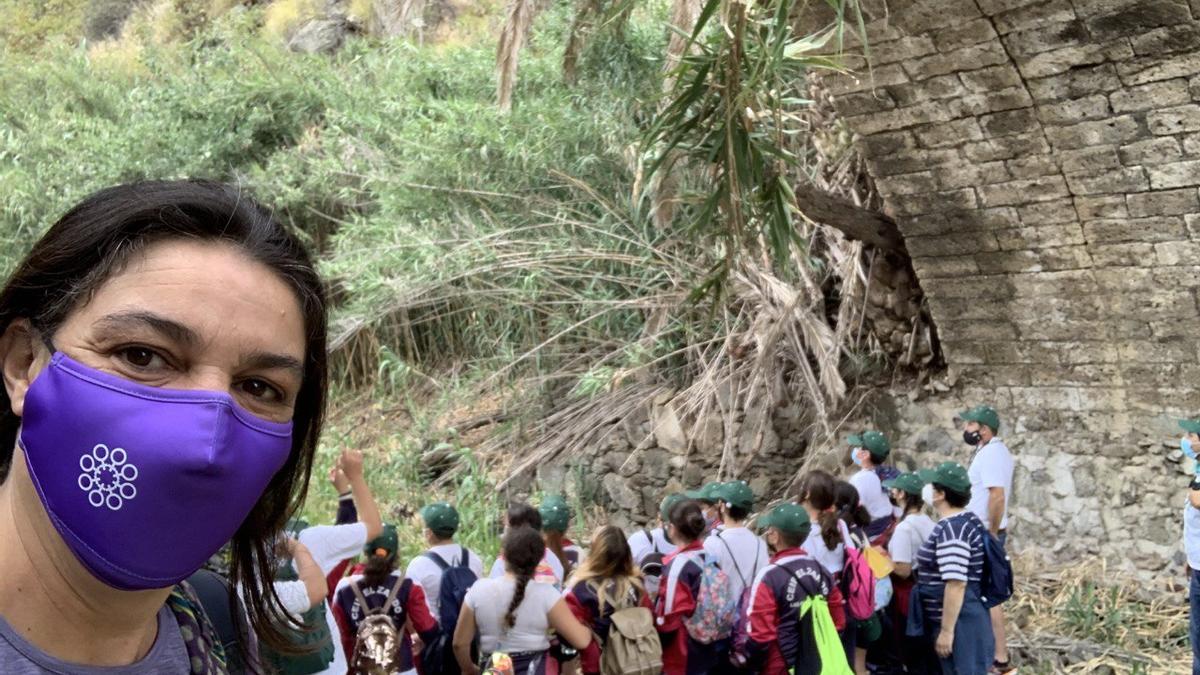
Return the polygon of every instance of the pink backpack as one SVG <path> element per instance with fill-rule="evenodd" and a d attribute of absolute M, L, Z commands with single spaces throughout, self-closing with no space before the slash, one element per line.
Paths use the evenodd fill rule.
<path fill-rule="evenodd" d="M 875 578 L 865 554 L 866 546 L 858 544 L 849 537 L 848 532 L 839 524 L 843 537 L 845 560 L 842 575 L 841 589 L 844 596 L 850 618 L 857 620 L 868 620 L 875 612 Z"/>

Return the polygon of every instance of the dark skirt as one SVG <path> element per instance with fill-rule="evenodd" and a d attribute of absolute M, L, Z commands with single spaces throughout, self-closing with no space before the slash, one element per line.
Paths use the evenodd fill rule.
<path fill-rule="evenodd" d="M 983 605 L 980 586 L 976 583 L 967 585 L 962 606 L 955 627 L 955 635 L 951 657 L 940 659 L 943 675 L 986 675 L 994 659 L 994 639 L 989 611 Z M 931 646 L 935 644 L 941 629 L 941 623 L 926 617 L 923 602 L 944 594 L 944 587 L 918 583 L 913 590 L 910 603 L 907 634 L 914 637 L 923 636 Z"/>

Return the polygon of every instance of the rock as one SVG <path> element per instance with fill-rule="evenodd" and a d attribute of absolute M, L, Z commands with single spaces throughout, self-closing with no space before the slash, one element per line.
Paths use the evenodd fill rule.
<path fill-rule="evenodd" d="M 687 453 L 687 438 L 674 407 L 669 401 L 656 405 L 652 414 L 652 429 L 655 441 L 658 446 L 678 454 Z"/>
<path fill-rule="evenodd" d="M 606 474 L 602 480 L 603 487 L 611 500 L 618 507 L 627 511 L 631 511 L 638 508 L 641 503 L 640 495 L 632 489 L 627 481 L 615 474 Z"/>
<path fill-rule="evenodd" d="M 288 49 L 302 53 L 331 53 L 339 49 L 344 43 L 349 27 L 344 19 L 315 19 L 302 26 L 288 42 Z"/>

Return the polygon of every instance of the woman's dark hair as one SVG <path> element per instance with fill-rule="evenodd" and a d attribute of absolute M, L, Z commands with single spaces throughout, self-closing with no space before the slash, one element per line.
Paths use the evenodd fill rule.
<path fill-rule="evenodd" d="M 838 481 L 835 486 L 835 506 L 838 516 L 849 526 L 856 526 L 863 529 L 870 524 L 871 520 L 869 513 L 861 504 L 861 500 L 857 488 L 845 481 Z"/>
<path fill-rule="evenodd" d="M 785 548 L 794 548 L 801 547 L 807 539 L 810 530 L 799 532 L 787 532 L 776 529 L 777 534 Z"/>
<path fill-rule="evenodd" d="M 670 512 L 670 522 L 674 527 L 676 532 L 689 543 L 698 539 L 704 532 L 707 527 L 707 521 L 703 515 L 700 503 L 691 500 L 678 503 Z"/>
<path fill-rule="evenodd" d="M 919 494 L 915 494 L 901 490 L 904 501 L 903 512 L 900 518 L 902 520 L 912 513 L 918 513 L 924 508 L 924 498 Z"/>
<path fill-rule="evenodd" d="M 946 501 L 953 507 L 958 508 L 963 508 L 970 502 L 970 491 L 969 487 L 965 492 L 957 492 L 941 484 L 933 483 L 933 488 L 944 493 Z"/>
<path fill-rule="evenodd" d="M 739 522 L 746 520 L 749 516 L 749 510 L 745 508 L 726 503 L 724 503 L 724 508 L 732 520 Z"/>
<path fill-rule="evenodd" d="M 551 530 L 543 530 L 543 540 L 548 550 L 550 550 L 562 564 L 564 572 L 564 579 L 568 578 L 573 571 L 573 566 L 566 554 L 564 541 L 565 533 Z"/>
<path fill-rule="evenodd" d="M 363 586 L 382 586 L 386 585 L 387 578 L 396 570 L 396 554 L 392 553 L 385 556 L 371 554 L 367 559 L 364 565 L 363 578 Z"/>
<path fill-rule="evenodd" d="M 509 529 L 526 526 L 538 531 L 542 531 L 542 520 L 540 512 L 532 506 L 526 503 L 513 503 L 508 508 L 506 514 L 506 523 Z"/>
<path fill-rule="evenodd" d="M 508 570 L 516 576 L 516 584 L 512 600 L 502 622 L 506 631 L 515 625 L 515 615 L 525 597 L 527 587 L 532 579 L 537 567 L 545 556 L 545 545 L 540 532 L 528 526 L 510 527 L 502 542 L 502 553 Z"/>
<path fill-rule="evenodd" d="M 71 312 L 84 305 L 104 282 L 121 271 L 132 255 L 155 242 L 177 239 L 228 243 L 273 271 L 295 294 L 303 312 L 306 340 L 303 380 L 294 408 L 292 449 L 286 462 L 274 477 L 231 539 L 230 587 L 242 587 L 253 630 L 270 645 L 287 646 L 277 626 L 288 622 L 272 587 L 277 560 L 272 549 L 279 533 L 304 500 L 324 415 L 327 386 L 326 291 L 303 244 L 255 201 L 235 187 L 207 181 L 150 181 L 117 186 L 96 192 L 68 211 L 37 241 L 0 292 L 0 334 L 22 317 L 47 338 L 51 338 Z M 13 413 L 6 391 L 0 387 L 0 481 L 6 480 L 21 419 Z"/>
<path fill-rule="evenodd" d="M 831 473 L 820 470 L 815 470 L 808 473 L 801 484 L 801 501 L 818 513 L 817 522 L 820 528 L 821 538 L 827 549 L 834 550 L 841 541 L 841 537 L 838 526 L 839 514 L 835 511 L 836 480 Z"/>

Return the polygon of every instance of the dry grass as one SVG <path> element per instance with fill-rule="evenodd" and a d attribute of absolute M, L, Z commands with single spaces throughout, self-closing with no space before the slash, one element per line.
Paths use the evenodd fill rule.
<path fill-rule="evenodd" d="M 496 63 L 497 83 L 497 98 L 500 109 L 506 112 L 511 110 L 513 93 L 516 82 L 520 52 L 528 36 L 534 18 L 538 10 L 538 3 L 534 0 L 511 0 L 506 12 L 506 17 L 499 38 Z"/>
<path fill-rule="evenodd" d="M 1025 673 L 1056 673 L 1175 674 L 1189 672 L 1191 660 L 1187 639 L 1188 605 L 1186 590 L 1163 591 L 1110 570 L 1103 560 L 1091 559 L 1064 566 L 1048 566 L 1032 555 L 1014 558 L 1017 592 L 1012 602 L 1006 605 L 1011 647 Z"/>

